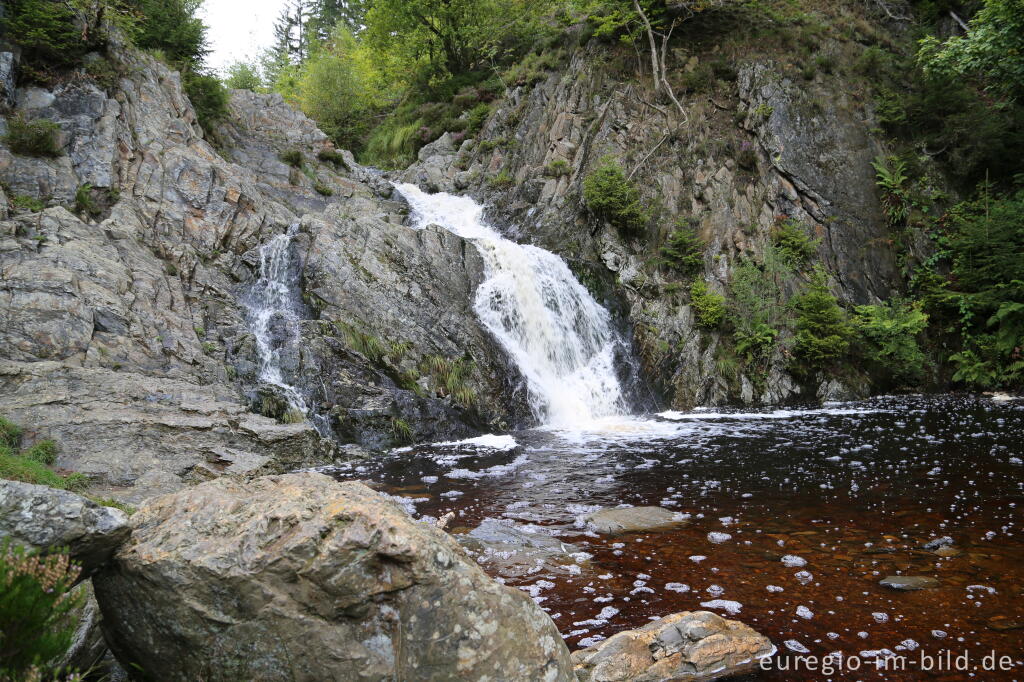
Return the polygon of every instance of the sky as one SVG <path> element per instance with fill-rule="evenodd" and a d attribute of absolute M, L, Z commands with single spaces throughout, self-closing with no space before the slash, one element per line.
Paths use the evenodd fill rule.
<path fill-rule="evenodd" d="M 212 50 L 207 59 L 208 65 L 219 72 L 234 61 L 251 59 L 272 43 L 272 26 L 285 0 L 205 0 L 203 7 L 203 19 L 209 27 L 208 37 Z"/>

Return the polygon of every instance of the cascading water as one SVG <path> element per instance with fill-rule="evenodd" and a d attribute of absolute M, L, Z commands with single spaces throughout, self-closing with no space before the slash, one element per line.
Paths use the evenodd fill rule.
<path fill-rule="evenodd" d="M 303 397 L 296 388 L 284 380 L 281 364 L 281 352 L 284 344 L 274 342 L 274 326 L 282 322 L 293 343 L 298 341 L 298 322 L 300 318 L 290 282 L 294 275 L 291 266 L 291 245 L 299 226 L 294 223 L 285 234 L 275 236 L 260 247 L 260 276 L 249 298 L 250 325 L 255 338 L 261 363 L 259 377 L 260 381 L 280 388 L 292 408 L 306 415 L 308 407 Z"/>
<path fill-rule="evenodd" d="M 555 254 L 533 246 L 517 244 L 501 236 L 483 221 L 483 207 L 470 198 L 441 193 L 428 195 L 413 184 L 401 184 L 396 187 L 405 196 L 413 211 L 414 228 L 421 229 L 433 223 L 475 242 L 486 263 L 486 279 L 477 290 L 474 308 L 479 318 L 513 359 L 527 380 L 532 410 L 540 422 L 555 426 L 574 426 L 624 412 L 624 390 L 615 372 L 615 353 L 620 341 L 611 324 L 610 315 L 576 279 L 564 261 Z"/>

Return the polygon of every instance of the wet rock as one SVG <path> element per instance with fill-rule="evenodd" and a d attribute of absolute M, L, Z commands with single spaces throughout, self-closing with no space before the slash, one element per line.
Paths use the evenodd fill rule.
<path fill-rule="evenodd" d="M 889 576 L 878 582 L 882 586 L 901 591 L 914 591 L 938 587 L 940 583 L 937 579 L 925 576 Z"/>
<path fill-rule="evenodd" d="M 990 619 L 987 623 L 987 628 L 997 631 L 1006 631 L 1024 629 L 1024 618 L 1005 616 L 997 616 Z"/>
<path fill-rule="evenodd" d="M 962 550 L 952 546 L 945 545 L 934 550 L 935 555 L 945 558 L 949 558 L 958 556 L 962 554 Z"/>
<path fill-rule="evenodd" d="M 109 559 L 115 550 L 130 534 L 127 515 L 118 509 L 102 506 L 76 494 L 43 486 L 0 479 L 0 538 L 8 538 L 14 543 L 31 548 L 45 550 L 53 548 L 67 547 L 72 558 L 82 564 L 82 576 L 88 576 Z"/>
<path fill-rule="evenodd" d="M 332 679 L 509 679 L 567 681 L 573 679 L 569 654 L 551 619 L 522 592 L 496 584 L 441 530 L 412 520 L 398 505 L 358 483 L 338 483 L 319 473 L 299 473 L 242 481 L 223 478 L 150 501 L 133 516 L 134 537 L 93 581 L 105 621 L 119 624 L 105 631 L 112 649 L 123 664 L 137 663 L 168 681 L 212 678 L 317 680 Z"/>
<path fill-rule="evenodd" d="M 661 530 L 686 524 L 688 521 L 682 514 L 658 507 L 629 507 L 625 508 L 603 509 L 586 515 L 582 519 L 588 527 L 596 532 L 614 535 L 623 533 Z"/>
<path fill-rule="evenodd" d="M 455 536 L 477 562 L 485 566 L 491 574 L 498 574 L 504 577 L 520 577 L 537 572 L 538 567 L 549 572 L 578 572 L 589 556 L 578 546 L 563 542 L 550 532 L 550 528 L 516 523 L 510 521 L 487 518 L 469 532 Z"/>
<path fill-rule="evenodd" d="M 776 649 L 769 640 L 746 625 L 705 611 L 676 613 L 651 623 L 639 629 L 620 632 L 592 647 L 573 652 L 572 659 L 579 682 L 653 682 L 667 680 L 708 680 L 731 676 L 754 669 L 760 659 L 772 655 Z"/>

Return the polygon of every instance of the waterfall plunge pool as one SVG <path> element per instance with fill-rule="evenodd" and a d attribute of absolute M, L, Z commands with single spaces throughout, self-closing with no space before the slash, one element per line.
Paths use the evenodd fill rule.
<path fill-rule="evenodd" d="M 945 651 L 1007 654 L 1024 666 L 1024 540 L 1020 515 L 1024 504 L 1024 404 L 953 395 L 881 398 L 821 408 L 740 412 L 716 409 L 641 418 L 611 417 L 577 429 L 546 428 L 455 443 L 407 447 L 371 463 L 358 463 L 327 471 L 342 480 L 364 480 L 398 499 L 414 516 L 427 522 L 454 511 L 449 529 L 489 574 L 528 593 L 552 616 L 571 649 L 677 611 L 706 609 L 743 621 L 770 637 L 783 654 L 805 649 L 821 657 L 837 650 L 865 661 L 848 679 L 922 679 L 919 669 L 875 671 L 869 659 L 884 649 L 911 657 Z M 596 508 L 622 505 L 654 506 L 681 513 L 688 523 L 666 531 L 602 535 L 589 530 L 580 518 Z M 891 575 L 933 577 L 940 583 L 933 589 L 902 593 L 878 584 Z M 758 680 L 824 679 L 820 673 L 758 672 Z M 941 556 L 924 545 L 945 536 L 954 542 Z M 955 674 L 938 679 L 969 679 Z"/>

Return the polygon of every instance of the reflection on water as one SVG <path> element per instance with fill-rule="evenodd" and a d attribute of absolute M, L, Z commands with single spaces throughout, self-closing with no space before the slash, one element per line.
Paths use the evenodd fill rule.
<path fill-rule="evenodd" d="M 783 653 L 805 650 L 821 656 L 837 650 L 865 661 L 885 649 L 912 657 L 949 650 L 1011 655 L 1017 672 L 978 672 L 974 679 L 1024 678 L 1024 547 L 1020 517 L 1024 496 L 1024 404 L 954 396 L 879 399 L 807 410 L 668 412 L 646 418 L 610 418 L 580 430 L 534 430 L 500 438 L 406 449 L 372 464 L 336 470 L 338 478 L 372 480 L 397 497 L 418 517 L 438 517 L 453 510 L 457 518 L 449 527 L 490 574 L 531 594 L 552 616 L 573 649 L 673 612 L 706 608 L 740 619 L 769 636 Z M 579 518 L 595 509 L 626 504 L 658 506 L 689 515 L 689 525 L 667 531 L 604 536 L 589 532 Z M 891 574 L 938 578 L 938 588 L 900 593 L 877 583 Z M 877 672 L 869 665 L 840 677 L 852 679 L 922 679 L 913 663 L 906 672 Z M 823 679 L 819 673 L 761 672 L 758 679 Z M 957 672 L 938 679 L 971 679 Z"/>

